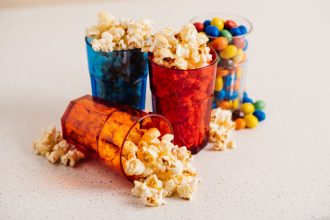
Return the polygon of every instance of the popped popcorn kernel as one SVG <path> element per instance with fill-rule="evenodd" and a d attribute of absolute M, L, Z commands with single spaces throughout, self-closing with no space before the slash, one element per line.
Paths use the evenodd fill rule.
<path fill-rule="evenodd" d="M 151 46 L 152 36 L 151 32 L 154 25 L 153 21 L 146 19 L 141 19 L 137 21 L 131 19 L 121 18 L 117 19 L 108 12 L 106 11 L 102 11 L 98 13 L 98 19 L 97 24 L 87 28 L 86 32 L 86 36 L 91 39 L 91 43 L 92 47 L 95 51 L 110 52 L 117 50 L 140 49 L 145 52 L 148 51 Z"/>
<path fill-rule="evenodd" d="M 180 148 L 172 143 L 171 142 L 175 137 L 171 134 L 165 134 L 162 136 L 158 129 L 152 128 L 147 130 L 141 129 L 137 129 L 129 134 L 124 144 L 124 148 L 131 149 L 133 145 L 134 150 L 123 150 L 123 157 L 122 161 L 124 165 L 124 170 L 127 175 L 135 179 L 134 186 L 131 191 L 132 195 L 139 198 L 142 203 L 147 206 L 158 206 L 166 204 L 164 198 L 176 194 L 185 199 L 190 199 L 196 190 L 195 182 L 197 174 L 195 169 L 191 163 L 192 157 L 191 152 L 185 147 Z M 141 139 L 134 142 L 132 136 L 136 135 L 136 132 L 140 134 Z"/>
<path fill-rule="evenodd" d="M 77 150 L 74 145 L 69 144 L 66 140 L 64 140 L 60 131 L 57 131 L 56 127 L 54 127 L 49 130 L 43 130 L 41 139 L 33 141 L 33 147 L 36 153 L 45 157 L 51 163 L 56 163 L 60 162 L 64 165 L 73 167 L 77 162 L 85 157 L 84 153 Z"/>
<path fill-rule="evenodd" d="M 70 165 L 68 166 L 74 167 L 77 162 L 78 161 L 85 158 L 85 155 L 81 152 L 76 149 L 72 149 L 74 150 L 69 150 L 65 155 L 61 156 L 61 164 L 66 166 Z"/>
<path fill-rule="evenodd" d="M 180 32 L 176 33 L 172 28 L 166 28 L 158 32 L 154 36 L 153 41 L 148 51 L 153 53 L 153 61 L 159 65 L 169 68 L 174 68 L 183 70 L 200 68 L 208 65 L 212 60 L 212 56 L 210 53 L 210 49 L 211 48 L 207 47 L 208 37 L 204 34 L 198 32 L 193 24 L 187 23 L 181 28 Z"/>
<path fill-rule="evenodd" d="M 231 140 L 231 136 L 233 132 L 235 129 L 235 124 L 232 120 L 232 114 L 230 110 L 224 110 L 220 108 L 216 108 L 211 111 L 210 127 L 209 136 L 209 141 L 214 142 L 213 146 L 213 150 L 218 151 L 223 151 L 227 149 L 232 149 L 236 147 L 235 141 Z"/>

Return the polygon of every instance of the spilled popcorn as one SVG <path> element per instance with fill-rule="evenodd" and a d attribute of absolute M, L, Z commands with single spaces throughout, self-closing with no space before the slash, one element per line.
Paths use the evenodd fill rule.
<path fill-rule="evenodd" d="M 32 145 L 37 155 L 41 155 L 45 157 L 49 162 L 54 164 L 60 162 L 62 165 L 74 167 L 77 162 L 85 157 L 83 153 L 77 150 L 74 146 L 70 144 L 65 140 L 63 138 L 60 131 L 57 131 L 55 127 L 54 127 L 49 130 L 43 130 L 41 138 L 38 140 L 33 141 Z"/>
<path fill-rule="evenodd" d="M 151 36 L 151 32 L 153 25 L 153 21 L 146 19 L 142 19 L 139 21 L 135 21 L 131 19 L 127 19 L 123 18 L 117 19 L 106 11 L 102 11 L 98 13 L 98 20 L 97 24 L 87 28 L 86 32 L 86 36 L 92 39 L 91 44 L 94 50 L 97 51 L 110 52 L 114 50 L 121 50 L 134 49 L 136 48 L 141 49 L 146 42 L 147 45 L 150 40 Z"/>
<path fill-rule="evenodd" d="M 182 28 L 179 33 L 176 33 L 173 28 L 166 28 L 160 31 L 153 36 L 153 41 L 145 44 L 150 45 L 149 52 L 153 52 L 153 61 L 159 65 L 169 68 L 174 68 L 183 70 L 200 68 L 206 66 L 210 63 L 212 59 L 212 55 L 210 53 L 210 48 L 206 44 L 208 41 L 208 37 L 203 33 L 198 33 L 194 25 L 187 22 Z"/>
<path fill-rule="evenodd" d="M 209 140 L 210 142 L 214 142 L 213 149 L 217 151 L 222 151 L 226 149 L 232 149 L 236 147 L 235 142 L 231 139 L 231 135 L 232 133 L 235 129 L 235 124 L 232 120 L 232 114 L 230 110 L 224 110 L 220 108 L 216 108 L 211 111 L 210 127 L 209 136 Z"/>
<path fill-rule="evenodd" d="M 148 130 L 141 129 L 130 132 L 130 135 L 124 143 L 122 155 L 123 157 L 124 170 L 127 175 L 134 178 L 134 187 L 131 191 L 132 195 L 138 197 L 143 204 L 147 206 L 158 206 L 166 204 L 165 197 L 169 197 L 177 193 L 178 196 L 185 199 L 191 199 L 193 194 L 196 190 L 196 179 L 197 173 L 191 163 L 192 159 L 193 159 L 190 151 L 185 147 L 179 147 L 171 143 L 174 137 L 172 134 L 166 134 L 162 136 L 157 128 L 152 128 Z"/>

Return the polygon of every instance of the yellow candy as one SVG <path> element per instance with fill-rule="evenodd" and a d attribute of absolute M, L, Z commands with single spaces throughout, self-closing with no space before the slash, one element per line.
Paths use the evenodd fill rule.
<path fill-rule="evenodd" d="M 222 90 L 223 86 L 223 81 L 222 77 L 218 77 L 216 78 L 215 87 L 215 91 L 219 91 Z"/>
<path fill-rule="evenodd" d="M 237 53 L 237 51 L 238 51 L 236 46 L 232 45 L 228 45 L 227 47 L 220 52 L 220 57 L 224 59 L 229 59 L 234 57 Z"/>
<path fill-rule="evenodd" d="M 211 21 L 211 25 L 216 26 L 220 32 L 224 27 L 224 21 L 221 19 L 217 17 L 213 18 Z"/>
<path fill-rule="evenodd" d="M 253 104 L 251 103 L 245 103 L 240 106 L 240 110 L 244 112 L 244 114 L 252 114 L 254 112 L 255 108 Z"/>
<path fill-rule="evenodd" d="M 246 127 L 251 128 L 255 128 L 258 124 L 258 120 L 255 116 L 251 114 L 248 114 L 244 116 L 244 120 L 246 124 Z"/>
<path fill-rule="evenodd" d="M 242 49 L 238 49 L 236 54 L 233 59 L 236 64 L 241 63 L 244 58 L 244 51 Z"/>
<path fill-rule="evenodd" d="M 239 100 L 237 99 L 236 99 L 233 101 L 232 108 L 235 109 L 237 108 L 239 104 Z"/>
<path fill-rule="evenodd" d="M 240 67 L 237 67 L 236 72 L 236 78 L 239 79 L 241 78 L 242 70 Z"/>

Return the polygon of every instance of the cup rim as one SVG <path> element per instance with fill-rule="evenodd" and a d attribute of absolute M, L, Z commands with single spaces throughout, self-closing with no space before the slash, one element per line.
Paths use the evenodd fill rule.
<path fill-rule="evenodd" d="M 235 17 L 241 19 L 245 21 L 249 24 L 250 28 L 248 30 L 246 34 L 241 35 L 237 36 L 233 36 L 233 38 L 240 38 L 248 35 L 252 32 L 253 28 L 253 25 L 251 21 L 245 17 L 243 16 L 229 13 L 217 12 L 209 12 L 211 13 L 206 13 L 200 14 L 194 17 L 189 20 L 189 23 L 195 23 L 197 19 L 203 16 L 208 16 L 206 15 L 213 16 L 219 16 L 221 19 L 221 15 L 230 16 Z M 218 37 L 216 37 L 206 35 L 211 39 L 214 39 Z M 192 21 L 196 20 L 195 21 L 195 22 Z"/>
<path fill-rule="evenodd" d="M 126 134 L 124 138 L 124 140 L 122 144 L 121 143 L 120 154 L 119 152 L 120 158 L 120 167 L 121 171 L 126 178 L 127 179 L 131 182 L 133 182 L 134 181 L 133 176 L 128 176 L 125 171 L 123 167 L 122 157 L 122 153 L 124 145 L 125 142 L 128 136 L 131 131 L 137 124 L 141 122 L 145 119 L 149 117 L 157 117 L 163 119 L 169 126 L 172 134 L 174 135 L 174 131 L 172 125 L 167 118 L 159 114 L 153 113 L 147 113 L 147 114 L 143 116 L 136 121 L 134 123 L 130 128 Z"/>
<path fill-rule="evenodd" d="M 213 58 L 213 54 L 215 55 L 215 59 L 212 58 L 212 61 L 211 63 L 203 67 L 198 68 L 194 69 L 189 69 L 185 70 L 172 68 L 162 66 L 154 62 L 152 58 L 153 58 L 153 53 L 148 52 L 148 58 L 149 62 L 153 63 L 153 64 L 158 66 L 158 67 L 170 70 L 181 71 L 179 72 L 188 71 L 197 71 L 208 68 L 209 67 L 213 65 L 218 63 L 219 57 L 216 51 L 211 47 L 208 48 L 210 48 L 210 52 L 212 52 L 212 56 Z"/>

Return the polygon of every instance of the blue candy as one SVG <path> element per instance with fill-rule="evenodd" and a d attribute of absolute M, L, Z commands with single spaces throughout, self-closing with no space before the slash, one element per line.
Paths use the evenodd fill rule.
<path fill-rule="evenodd" d="M 232 28 L 230 31 L 233 36 L 237 36 L 242 35 L 241 29 L 238 27 L 234 27 L 236 28 Z"/>
<path fill-rule="evenodd" d="M 244 25 L 240 25 L 238 28 L 240 29 L 241 35 L 243 35 L 247 33 L 247 29 Z"/>
<path fill-rule="evenodd" d="M 255 110 L 253 114 L 258 120 L 260 122 L 264 120 L 265 120 L 266 116 L 266 114 L 261 110 Z"/>
<path fill-rule="evenodd" d="M 243 103 L 252 103 L 253 104 L 254 103 L 252 99 L 248 97 L 243 97 Z"/>
<path fill-rule="evenodd" d="M 216 108 L 217 106 L 215 99 L 213 99 L 212 104 L 212 109 Z"/>
<path fill-rule="evenodd" d="M 209 20 L 205 20 L 203 24 L 204 26 L 204 30 L 207 26 L 211 25 L 211 21 Z"/>
<path fill-rule="evenodd" d="M 229 99 L 231 100 L 235 100 L 238 96 L 238 92 L 234 91 L 234 92 L 230 94 Z"/>
<path fill-rule="evenodd" d="M 213 26 L 214 25 L 210 25 L 205 28 L 205 32 L 208 36 L 217 37 L 218 37 L 220 33 L 217 27 Z"/>
<path fill-rule="evenodd" d="M 215 92 L 215 95 L 217 100 L 221 100 L 224 99 L 226 94 L 224 89 L 218 92 Z"/>

